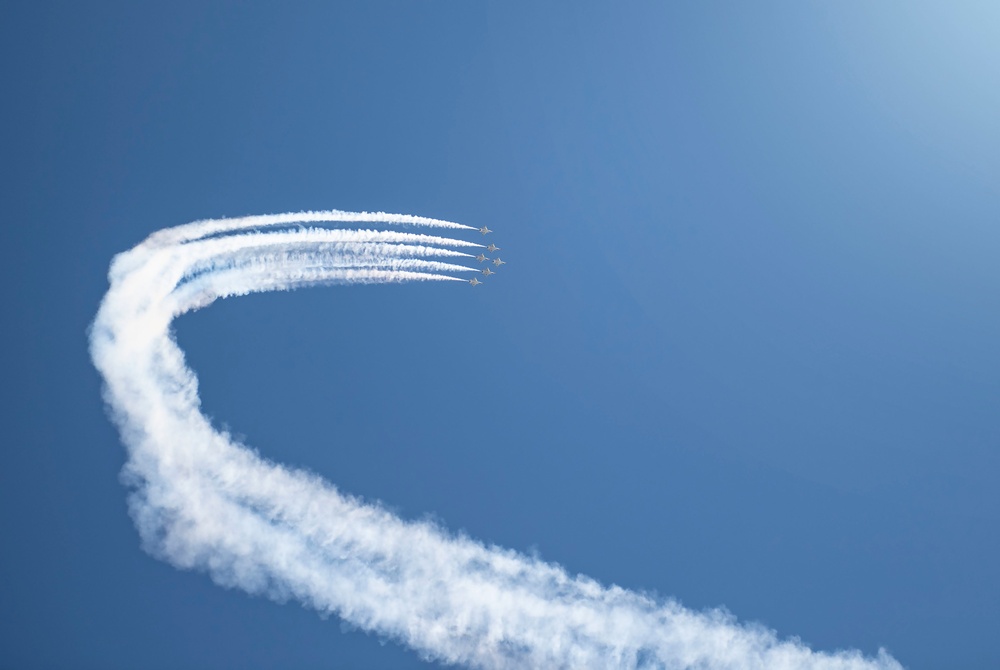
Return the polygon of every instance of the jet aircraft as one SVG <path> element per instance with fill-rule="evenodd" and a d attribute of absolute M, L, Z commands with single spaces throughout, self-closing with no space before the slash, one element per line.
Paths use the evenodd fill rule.
<path fill-rule="evenodd" d="M 496 273 L 487 267 L 481 271 L 485 276 L 489 276 Z"/>
<path fill-rule="evenodd" d="M 492 232 L 494 232 L 487 227 L 485 226 L 479 229 L 479 231 L 484 235 L 485 235 Z"/>
<path fill-rule="evenodd" d="M 468 281 L 473 286 L 477 286 L 482 283 L 476 278 L 474 278 Z"/>
<path fill-rule="evenodd" d="M 506 263 L 503 261 L 499 258 L 495 258 L 497 259 L 493 260 L 494 265 L 499 266 Z"/>
<path fill-rule="evenodd" d="M 482 253 L 475 257 L 477 261 L 482 262 L 489 259 Z"/>
<path fill-rule="evenodd" d="M 501 249 L 494 244 L 492 242 L 487 248 L 488 251 L 493 252 L 500 250 Z"/>

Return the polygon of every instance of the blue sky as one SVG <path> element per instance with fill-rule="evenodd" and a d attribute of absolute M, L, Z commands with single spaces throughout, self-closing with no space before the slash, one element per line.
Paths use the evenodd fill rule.
<path fill-rule="evenodd" d="M 1000 500 L 1000 309 L 1000 152 L 999 9 L 990 3 L 638 3 L 628 6 L 451 3 L 139 6 L 20 3 L 2 9 L 3 289 L 10 319 L 4 331 L 4 467 L 1 471 L 0 665 L 23 667 L 432 667 L 407 650 L 301 609 L 219 588 L 202 574 L 179 571 L 142 553 L 118 476 L 126 455 L 100 401 L 100 381 L 87 355 L 86 329 L 105 290 L 108 261 L 156 229 L 203 217 L 324 208 L 407 212 L 492 227 L 509 264 L 484 287 L 408 285 L 298 291 L 222 302 L 177 322 L 177 338 L 200 377 L 204 410 L 274 460 L 308 467 L 351 493 L 380 500 L 406 518 L 432 516 L 451 529 L 542 557 L 602 581 L 676 597 L 695 610 L 719 605 L 823 649 L 886 647 L 909 668 L 996 668 Z"/>

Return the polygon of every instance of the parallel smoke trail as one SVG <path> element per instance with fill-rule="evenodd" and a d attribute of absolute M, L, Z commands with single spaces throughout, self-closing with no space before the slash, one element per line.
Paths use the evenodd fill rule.
<path fill-rule="evenodd" d="M 471 226 L 433 218 L 380 212 L 348 212 L 337 210 L 328 210 L 266 215 L 259 215 L 231 218 L 201 220 L 159 231 L 151 235 L 148 242 L 154 245 L 186 242 L 218 234 L 278 226 L 300 225 L 310 223 L 380 223 L 392 225 L 408 225 L 467 230 L 475 230 Z"/>
<path fill-rule="evenodd" d="M 427 522 L 405 522 L 383 509 L 341 493 L 316 475 L 271 463 L 214 428 L 200 410 L 196 379 L 170 332 L 173 318 L 223 297 L 313 285 L 458 280 L 452 273 L 473 270 L 449 261 L 470 255 L 455 250 L 473 244 L 448 238 L 390 231 L 278 229 L 304 223 L 372 223 L 472 230 L 468 226 L 414 216 L 331 211 L 203 221 L 160 231 L 113 260 L 109 287 L 91 330 L 91 354 L 105 381 L 105 396 L 129 452 L 123 476 L 131 487 L 130 509 L 146 550 L 178 567 L 207 571 L 217 583 L 280 599 L 291 598 L 362 628 L 401 641 L 427 658 L 479 668 L 737 668 L 857 670 L 902 668 L 884 651 L 869 659 L 854 651 L 816 653 L 794 640 L 781 642 L 770 630 L 739 624 L 723 611 L 693 612 L 670 600 L 663 601 L 566 573 L 562 568 L 508 550 L 453 535 Z"/>

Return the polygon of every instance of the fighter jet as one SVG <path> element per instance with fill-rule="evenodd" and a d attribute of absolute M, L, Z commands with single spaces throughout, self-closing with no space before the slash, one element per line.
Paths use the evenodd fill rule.
<path fill-rule="evenodd" d="M 487 227 L 485 226 L 479 229 L 479 231 L 484 235 L 485 235 L 492 232 L 494 232 Z"/>
<path fill-rule="evenodd" d="M 481 282 L 476 278 L 474 278 L 468 281 L 473 286 L 477 286 L 481 284 L 483 282 Z"/>
<path fill-rule="evenodd" d="M 484 253 L 480 253 L 476 258 L 477 261 L 482 262 L 488 260 Z"/>
<path fill-rule="evenodd" d="M 495 245 L 491 243 L 487 248 L 490 252 L 495 252 L 501 249 Z"/>
<path fill-rule="evenodd" d="M 505 261 L 503 261 L 499 258 L 497 258 L 493 260 L 493 264 L 499 267 L 500 265 L 505 264 Z"/>
<path fill-rule="evenodd" d="M 481 271 L 485 276 L 489 276 L 496 273 L 487 267 L 487 268 Z"/>

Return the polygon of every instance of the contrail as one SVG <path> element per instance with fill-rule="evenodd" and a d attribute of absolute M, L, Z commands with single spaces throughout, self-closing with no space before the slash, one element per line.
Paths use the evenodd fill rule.
<path fill-rule="evenodd" d="M 819 652 L 756 625 L 741 624 L 723 610 L 695 612 L 674 602 L 600 583 L 532 557 L 453 534 L 429 522 L 405 522 L 384 509 L 341 492 L 315 474 L 272 463 L 214 427 L 201 412 L 196 379 L 171 333 L 172 319 L 224 297 L 316 285 L 424 281 L 463 281 L 454 274 L 473 270 L 457 263 L 469 255 L 457 249 L 482 246 L 446 237 L 399 231 L 307 227 L 303 224 L 352 224 L 474 230 L 462 224 L 406 215 L 328 211 L 200 221 L 159 231 L 111 262 L 109 288 L 90 331 L 91 355 L 105 382 L 105 399 L 129 453 L 122 477 L 132 490 L 128 504 L 146 550 L 178 567 L 207 571 L 217 583 L 280 600 L 291 598 L 364 629 L 400 641 L 428 659 L 475 668 L 669 668 L 866 670 L 902 668 L 885 650 L 869 658 L 857 651 Z"/>

